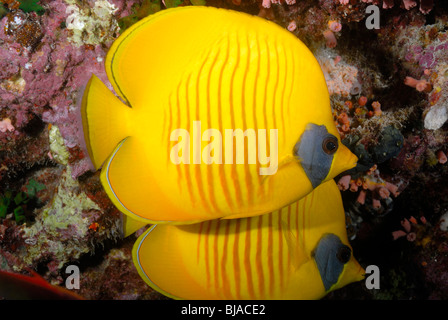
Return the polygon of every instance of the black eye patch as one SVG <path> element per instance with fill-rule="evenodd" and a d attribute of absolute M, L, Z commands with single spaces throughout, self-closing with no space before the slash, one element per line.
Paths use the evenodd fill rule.
<path fill-rule="evenodd" d="M 339 237 L 334 234 L 329 233 L 322 236 L 316 248 L 315 248 L 313 256 L 316 262 L 325 290 L 330 290 L 333 285 L 336 284 L 344 268 L 344 265 L 351 259 L 351 249 L 342 243 Z"/>
<path fill-rule="evenodd" d="M 299 140 L 294 147 L 293 154 L 299 159 L 300 163 L 312 185 L 314 189 L 326 178 L 330 170 L 334 155 L 338 148 L 338 142 L 337 138 L 328 132 L 327 128 L 323 125 L 318 125 L 311 123 L 309 123 Z"/>

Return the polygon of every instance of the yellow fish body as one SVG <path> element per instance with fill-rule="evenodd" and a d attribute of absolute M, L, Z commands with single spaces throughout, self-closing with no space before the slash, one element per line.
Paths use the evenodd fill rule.
<path fill-rule="evenodd" d="M 363 278 L 365 272 L 352 255 L 345 228 L 345 216 L 339 191 L 334 181 L 328 181 L 319 186 L 311 193 L 297 202 L 277 211 L 256 217 L 228 220 L 215 220 L 189 225 L 154 225 L 138 238 L 133 249 L 133 259 L 139 273 L 148 285 L 171 298 L 185 299 L 318 299 L 331 291 Z"/>
<path fill-rule="evenodd" d="M 84 94 L 82 108 L 84 132 L 89 154 L 96 168 L 102 167 L 101 181 L 113 203 L 125 214 L 144 223 L 191 223 L 218 218 L 232 218 L 253 216 L 277 210 L 303 197 L 319 184 L 354 166 L 357 159 L 341 142 L 332 117 L 328 93 L 323 74 L 316 60 L 306 46 L 293 35 L 275 24 L 261 18 L 233 11 L 208 7 L 184 7 L 165 10 L 141 20 L 123 33 L 113 44 L 106 58 L 107 75 L 120 99 L 116 97 L 96 76 L 92 76 Z"/>

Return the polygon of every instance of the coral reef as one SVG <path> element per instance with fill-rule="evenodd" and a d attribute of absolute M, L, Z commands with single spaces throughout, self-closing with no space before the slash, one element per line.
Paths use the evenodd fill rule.
<path fill-rule="evenodd" d="M 57 0 L 25 1 L 3 0 L 0 4 L 0 269 L 20 272 L 26 268 L 35 269 L 53 284 L 63 284 L 65 267 L 70 264 L 79 265 L 82 272 L 80 293 L 88 299 L 161 299 L 160 295 L 151 291 L 141 280 L 132 264 L 130 250 L 134 239 L 121 239 L 121 216 L 102 189 L 98 172 L 94 172 L 85 148 L 80 117 L 80 98 L 90 75 L 94 73 L 111 88 L 104 71 L 104 60 L 108 49 L 121 32 L 148 14 L 179 5 L 208 5 L 232 9 L 263 17 L 280 25 L 303 41 L 315 55 L 322 68 L 329 90 L 334 119 L 343 141 L 359 158 L 358 166 L 337 178 L 346 210 L 347 226 L 355 254 L 363 266 L 376 265 L 381 269 L 381 290 L 368 290 L 363 283 L 356 283 L 329 295 L 327 299 L 357 298 L 372 299 L 439 299 L 448 297 L 448 210 L 447 189 L 448 51 L 448 6 L 443 0 L 299 0 L 112 0 L 92 1 Z M 369 5 L 379 6 L 380 29 L 368 29 L 365 24 L 370 15 L 366 10 Z"/>
<path fill-rule="evenodd" d="M 97 175 L 86 173 L 92 167 L 83 146 L 79 107 L 80 93 L 92 73 L 105 76 L 102 61 L 105 54 L 104 45 L 110 45 L 116 36 L 113 26 L 119 27 L 113 15 L 114 10 L 126 13 L 126 8 L 107 2 L 85 2 L 80 7 L 78 2 L 50 1 L 3 1 L 4 15 L 0 22 L 0 111 L 1 115 L 0 130 L 1 147 L 0 152 L 1 167 L 0 172 L 2 203 L 0 219 L 0 267 L 20 272 L 24 268 L 45 268 L 48 277 L 54 281 L 60 278 L 62 267 L 80 258 L 82 254 L 91 254 L 106 241 L 120 239 L 120 216 L 116 210 L 107 200 L 101 189 Z M 84 24 L 84 30 L 69 29 L 66 24 L 74 7 L 85 16 L 79 16 L 77 21 Z M 100 38 L 84 37 L 85 35 L 100 34 Z M 94 223 L 98 223 L 98 228 L 89 228 Z"/>
<path fill-rule="evenodd" d="M 80 289 L 78 293 L 87 299 L 92 299 L 139 300 L 149 299 L 153 300 L 168 299 L 145 284 L 138 274 L 136 268 L 129 268 L 129 261 L 132 260 L 131 253 L 133 245 L 136 239 L 133 235 L 128 239 L 126 239 L 120 248 L 113 248 L 109 250 L 105 250 L 101 252 L 101 260 L 96 262 L 93 258 L 86 259 L 82 259 L 78 263 L 82 269 L 82 277 L 80 280 Z"/>
<path fill-rule="evenodd" d="M 109 39 L 118 31 L 118 23 L 113 14 L 119 9 L 106 0 L 102 1 L 95 1 L 93 8 L 87 7 L 80 8 L 76 3 L 78 1 L 66 1 L 69 5 L 66 9 L 66 13 L 70 14 L 66 19 L 66 28 L 72 31 L 72 34 L 68 40 L 78 46 L 85 45 L 95 45 L 106 42 Z M 85 32 L 85 30 L 90 30 L 90 32 Z"/>

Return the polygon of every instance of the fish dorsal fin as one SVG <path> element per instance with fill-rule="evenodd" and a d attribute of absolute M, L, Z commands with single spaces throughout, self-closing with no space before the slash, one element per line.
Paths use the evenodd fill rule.
<path fill-rule="evenodd" d="M 301 237 L 296 237 L 293 233 L 289 225 L 282 219 L 281 223 L 283 234 L 285 238 L 288 248 L 289 256 L 290 254 L 292 264 L 295 270 L 299 269 L 303 263 L 310 259 L 306 252 L 303 244 L 298 241 Z M 299 230 L 296 231 L 300 234 Z"/>
<path fill-rule="evenodd" d="M 150 16 L 138 22 L 125 31 L 112 45 L 106 58 L 105 65 L 106 71 L 116 92 L 132 107 L 138 107 L 146 97 L 151 97 L 152 101 L 157 101 L 158 97 L 166 90 L 166 84 L 183 72 L 188 64 L 196 58 L 197 53 L 210 47 L 216 40 L 216 34 L 221 35 L 222 26 L 224 22 L 229 28 L 233 25 L 231 19 L 216 19 L 226 10 L 220 9 L 212 10 L 208 7 L 180 7 L 175 9 L 164 10 Z M 178 58 L 181 51 L 182 59 Z M 209 26 L 205 31 L 204 26 Z M 185 38 L 185 34 L 191 35 Z"/>

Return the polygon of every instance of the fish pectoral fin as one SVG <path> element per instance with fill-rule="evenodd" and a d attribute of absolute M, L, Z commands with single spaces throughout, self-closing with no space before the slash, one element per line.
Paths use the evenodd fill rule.
<path fill-rule="evenodd" d="M 290 227 L 283 219 L 281 222 L 283 234 L 285 238 L 288 247 L 288 251 L 291 258 L 292 265 L 296 270 L 300 268 L 302 264 L 311 259 L 306 252 L 303 244 L 298 241 L 298 238 L 300 238 L 300 232 L 298 231 L 299 235 L 295 236 L 292 232 Z"/>
<path fill-rule="evenodd" d="M 290 154 L 281 158 L 276 168 L 275 169 L 271 169 L 271 171 L 276 173 L 284 167 L 291 163 L 292 162 L 298 160 L 291 154 Z M 269 179 L 271 177 L 275 176 L 275 174 L 267 174 L 265 175 L 264 175 L 261 181 L 261 185 L 265 184 Z"/>

